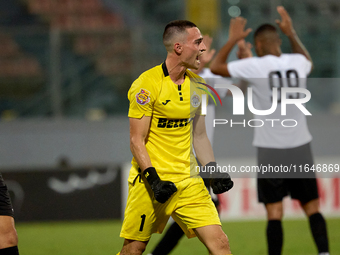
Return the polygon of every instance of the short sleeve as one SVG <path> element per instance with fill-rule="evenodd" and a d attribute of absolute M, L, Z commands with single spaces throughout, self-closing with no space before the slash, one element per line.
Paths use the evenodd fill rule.
<path fill-rule="evenodd" d="M 301 60 L 301 65 L 304 66 L 304 70 L 306 75 L 309 75 L 311 71 L 312 67 L 312 62 L 305 57 L 305 56 L 301 54 L 297 54 L 300 56 Z"/>
<path fill-rule="evenodd" d="M 307 59 L 306 68 L 306 74 L 309 75 L 312 69 L 312 62 Z"/>
<path fill-rule="evenodd" d="M 135 118 L 140 118 L 144 116 L 151 116 L 153 111 L 153 106 L 156 99 L 156 93 L 155 89 L 154 82 L 147 78 L 142 76 L 135 80 L 131 86 L 128 92 L 128 98 L 130 102 L 129 107 L 128 117 Z"/>
<path fill-rule="evenodd" d="M 252 57 L 253 58 L 247 58 L 239 60 L 236 60 L 228 63 L 228 70 L 231 77 L 236 78 L 245 78 L 243 79 L 250 78 L 254 78 L 258 77 L 259 73 L 258 68 L 256 64 L 256 58 Z"/>

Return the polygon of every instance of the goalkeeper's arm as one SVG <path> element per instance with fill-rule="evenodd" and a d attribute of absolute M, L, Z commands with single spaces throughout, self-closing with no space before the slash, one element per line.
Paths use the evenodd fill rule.
<path fill-rule="evenodd" d="M 203 166 L 208 167 L 214 167 L 214 169 L 217 170 L 216 164 L 211 144 L 208 138 L 206 133 L 205 122 L 205 116 L 201 115 L 197 115 L 194 119 L 194 129 L 193 134 L 194 148 L 196 153 L 196 157 Z M 221 173 L 216 175 L 216 171 L 213 175 L 203 176 L 203 178 L 211 178 L 210 184 L 215 194 L 219 194 L 225 192 L 229 190 L 233 187 L 233 182 L 230 177 L 228 173 Z M 206 174 L 210 174 L 207 171 Z"/>
<path fill-rule="evenodd" d="M 144 116 L 139 119 L 134 118 L 130 118 L 130 147 L 131 151 L 139 166 L 142 172 L 149 184 L 154 193 L 156 200 L 161 203 L 165 203 L 177 189 L 174 183 L 167 181 L 162 181 L 159 177 L 154 167 L 152 167 L 151 161 L 146 149 L 145 144 L 145 140 L 149 130 L 150 126 L 151 117 Z"/>
<path fill-rule="evenodd" d="M 196 115 L 194 119 L 193 126 L 193 145 L 196 155 L 196 156 L 199 161 L 203 166 L 210 162 L 215 161 L 213 150 L 211 144 L 209 140 L 206 132 L 205 121 L 205 116 L 203 115 Z"/>

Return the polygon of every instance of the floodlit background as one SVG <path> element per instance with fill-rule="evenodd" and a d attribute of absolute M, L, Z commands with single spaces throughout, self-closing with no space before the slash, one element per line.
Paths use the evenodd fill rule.
<path fill-rule="evenodd" d="M 130 160 L 127 92 L 132 82 L 144 71 L 163 62 L 166 56 L 162 41 L 163 29 L 169 21 L 177 19 L 188 19 L 197 24 L 203 34 L 208 34 L 214 38 L 213 47 L 219 50 L 227 40 L 230 18 L 240 15 L 248 19 L 248 27 L 255 29 L 263 23 L 273 23 L 279 16 L 276 11 L 276 6 L 283 5 L 292 17 L 294 26 L 300 38 L 312 56 L 315 65 L 308 84 L 313 97 L 306 107 L 313 113 L 308 119 L 310 130 L 314 138 L 312 146 L 317 164 L 340 164 L 340 138 L 338 134 L 340 122 L 340 1 L 334 0 L 157 0 L 0 0 L 0 167 L 11 193 L 15 210 L 21 251 L 25 254 L 112 254 L 119 251 L 123 240 L 118 237 L 126 194 L 126 176 Z M 235 254 L 265 254 L 264 228 L 265 213 L 261 205 L 257 204 L 255 178 L 235 180 L 235 189 L 222 197 L 221 218 L 236 250 Z M 251 145 L 253 133 L 252 128 L 220 126 L 215 129 L 214 150 L 218 162 L 237 166 L 241 164 L 256 165 L 256 151 Z M 339 254 L 340 206 L 340 176 L 319 179 L 322 211 L 333 221 L 330 225 L 332 254 Z M 300 219 L 291 223 L 291 234 L 287 241 L 286 254 L 313 254 L 315 250 L 304 218 L 297 204 L 286 200 L 287 217 Z M 224 98 L 222 106 L 216 109 L 216 118 L 232 119 L 232 98 Z M 247 243 L 245 231 L 251 223 L 255 234 L 250 233 L 249 239 L 258 236 L 247 252 L 240 239 Z M 185 247 L 197 248 L 196 254 L 206 254 L 204 248 L 198 245 L 196 240 L 185 240 Z M 290 52 L 289 41 L 283 37 L 283 52 Z M 182 250 L 179 246 L 173 254 L 189 254 L 191 250 Z M 306 239 L 307 244 L 291 237 L 295 234 Z M 253 31 L 246 40 L 253 42 Z M 297 233 L 294 225 L 302 226 Z M 229 60 L 236 59 L 235 51 Z M 247 113 L 244 119 L 250 119 L 251 115 Z M 86 244 L 86 252 L 80 249 Z M 237 222 L 228 223 L 231 219 Z"/>

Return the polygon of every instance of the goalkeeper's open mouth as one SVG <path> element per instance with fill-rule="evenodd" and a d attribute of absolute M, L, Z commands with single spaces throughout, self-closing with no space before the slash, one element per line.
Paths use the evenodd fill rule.
<path fill-rule="evenodd" d="M 201 57 L 203 53 L 202 53 L 196 56 L 196 61 L 199 65 L 201 61 L 200 62 L 200 57 Z"/>

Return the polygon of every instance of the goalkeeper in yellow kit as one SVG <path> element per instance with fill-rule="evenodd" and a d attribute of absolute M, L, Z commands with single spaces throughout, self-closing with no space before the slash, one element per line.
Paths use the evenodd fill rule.
<path fill-rule="evenodd" d="M 170 216 L 177 222 L 189 238 L 197 236 L 213 255 L 222 255 L 231 254 L 228 239 L 222 229 L 217 211 L 199 173 L 196 168 L 197 164 L 193 151 L 194 147 L 198 160 L 205 166 L 216 167 L 213 152 L 205 130 L 205 117 L 202 112 L 205 102 L 205 95 L 204 80 L 192 72 L 188 68 L 197 69 L 200 63 L 199 56 L 206 50 L 201 33 L 194 23 L 188 21 L 181 20 L 171 22 L 166 26 L 163 36 L 163 42 L 168 53 L 164 63 L 145 72 L 133 83 L 128 93 L 130 104 L 129 112 L 130 124 L 130 147 L 133 155 L 132 166 L 129 177 L 129 194 L 120 236 L 125 238 L 123 247 L 120 254 L 142 254 L 152 234 L 162 232 Z M 220 173 L 209 180 L 215 194 L 219 194 L 228 191 L 234 185 L 227 173 Z"/>

